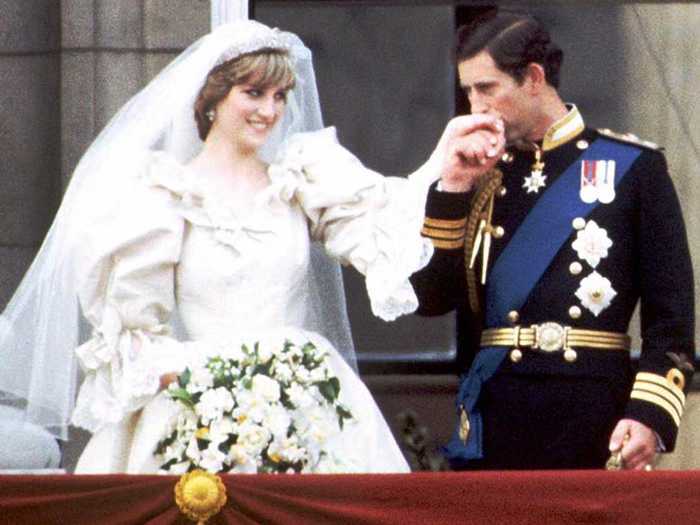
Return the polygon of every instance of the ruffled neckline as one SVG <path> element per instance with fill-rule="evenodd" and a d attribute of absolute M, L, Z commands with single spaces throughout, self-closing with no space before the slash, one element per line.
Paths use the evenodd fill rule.
<path fill-rule="evenodd" d="M 237 251 L 243 237 L 255 240 L 274 232 L 269 215 L 269 209 L 264 209 L 272 184 L 255 197 L 255 201 L 250 212 L 244 215 L 238 214 L 233 206 L 216 198 L 216 192 L 205 184 L 203 179 L 199 179 L 189 170 L 166 152 L 154 152 L 142 177 L 147 186 L 166 190 L 170 194 L 175 210 L 187 221 L 196 226 L 211 230 L 215 240 Z"/>

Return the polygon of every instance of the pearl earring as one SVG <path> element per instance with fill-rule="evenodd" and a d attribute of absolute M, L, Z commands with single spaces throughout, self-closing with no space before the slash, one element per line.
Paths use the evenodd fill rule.
<path fill-rule="evenodd" d="M 214 109 L 211 109 L 205 113 L 209 121 L 212 122 L 214 121 L 216 114 Z"/>

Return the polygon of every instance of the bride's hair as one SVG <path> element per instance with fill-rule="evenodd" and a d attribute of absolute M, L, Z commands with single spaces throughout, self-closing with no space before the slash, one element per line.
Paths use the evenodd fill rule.
<path fill-rule="evenodd" d="M 278 85 L 286 91 L 293 89 L 295 84 L 295 75 L 292 63 L 287 50 L 274 48 L 266 48 L 257 51 L 240 55 L 215 67 L 208 73 L 205 83 L 199 92 L 194 105 L 194 115 L 200 139 L 205 140 L 211 128 L 212 123 L 206 113 L 215 108 L 228 94 L 233 86 L 249 83 L 262 90 Z"/>

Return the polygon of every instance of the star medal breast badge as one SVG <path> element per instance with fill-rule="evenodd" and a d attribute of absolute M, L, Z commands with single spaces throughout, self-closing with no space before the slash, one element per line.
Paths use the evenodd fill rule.
<path fill-rule="evenodd" d="M 532 166 L 530 176 L 525 176 L 522 188 L 527 189 L 526 193 L 539 193 L 539 189 L 546 187 L 546 180 L 547 176 L 542 174 L 545 164 L 541 158 L 541 150 L 537 149 L 535 152 L 535 161 Z"/>

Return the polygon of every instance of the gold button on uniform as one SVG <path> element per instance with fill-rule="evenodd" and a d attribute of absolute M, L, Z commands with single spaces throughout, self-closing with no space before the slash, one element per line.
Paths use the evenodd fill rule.
<path fill-rule="evenodd" d="M 496 226 L 493 231 L 493 237 L 497 239 L 499 239 L 503 237 L 505 233 L 504 227 L 500 226 Z"/>
<path fill-rule="evenodd" d="M 505 197 L 507 193 L 507 189 L 505 186 L 501 186 L 498 191 L 498 193 L 497 193 L 499 197 Z"/>
<path fill-rule="evenodd" d="M 571 263 L 569 270 L 571 274 L 576 275 L 580 274 L 582 272 L 583 268 L 581 264 L 581 263 L 576 261 L 576 262 Z"/>
<path fill-rule="evenodd" d="M 519 314 L 517 311 L 513 310 L 514 311 L 510 311 L 507 315 L 508 321 L 512 323 L 513 324 L 517 323 L 519 320 Z"/>
<path fill-rule="evenodd" d="M 576 145 L 578 149 L 584 150 L 588 148 L 590 146 L 589 145 L 588 141 L 582 139 L 582 140 L 577 141 Z"/>
<path fill-rule="evenodd" d="M 512 362 L 516 363 L 521 361 L 523 356 L 522 351 L 518 349 L 513 349 L 510 353 L 509 355 Z"/>
<path fill-rule="evenodd" d="M 573 228 L 577 230 L 579 230 L 584 229 L 586 225 L 586 221 L 585 219 L 581 217 L 576 217 L 578 218 L 573 219 L 572 224 Z"/>
<path fill-rule="evenodd" d="M 668 371 L 666 378 L 667 380 L 682 390 L 684 389 L 685 383 L 685 378 L 683 374 L 678 368 L 673 368 Z"/>
<path fill-rule="evenodd" d="M 578 319 L 580 318 L 582 313 L 581 309 L 577 306 L 571 306 L 569 309 L 569 316 L 573 319 Z"/>

